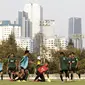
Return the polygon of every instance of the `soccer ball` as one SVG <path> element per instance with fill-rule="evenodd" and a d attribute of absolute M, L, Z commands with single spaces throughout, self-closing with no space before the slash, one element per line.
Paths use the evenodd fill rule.
<path fill-rule="evenodd" d="M 51 80 L 49 79 L 46 81 L 51 82 Z"/>

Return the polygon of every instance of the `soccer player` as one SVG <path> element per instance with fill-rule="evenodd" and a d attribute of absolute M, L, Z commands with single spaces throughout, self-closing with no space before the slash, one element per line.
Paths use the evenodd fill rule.
<path fill-rule="evenodd" d="M 73 80 L 73 75 L 78 67 L 78 60 L 75 56 L 75 53 L 73 51 L 71 54 L 71 80 Z"/>
<path fill-rule="evenodd" d="M 24 82 L 27 81 L 28 75 L 28 67 L 29 55 L 30 54 L 28 50 L 26 50 L 24 55 L 20 62 L 20 75 L 18 79 L 19 80 L 23 80 Z"/>
<path fill-rule="evenodd" d="M 68 60 L 66 56 L 65 58 L 65 54 L 62 52 L 60 52 L 60 61 L 59 65 L 60 75 L 61 81 L 63 81 L 63 73 L 65 73 L 66 80 L 67 82 L 68 76 Z"/>
<path fill-rule="evenodd" d="M 3 80 L 3 65 L 1 57 L 0 59 L 0 70 L 1 80 Z"/>
<path fill-rule="evenodd" d="M 47 63 L 44 65 L 39 67 L 36 74 L 37 75 L 35 79 L 34 80 L 34 81 L 38 81 L 45 82 L 45 79 L 44 74 L 48 69 L 48 64 Z M 40 76 L 41 79 L 39 79 Z M 47 76 L 48 78 L 48 75 Z"/>
<path fill-rule="evenodd" d="M 69 73 L 71 72 L 71 52 L 68 57 L 68 75 L 69 77 Z"/>
<path fill-rule="evenodd" d="M 13 53 L 9 56 L 8 63 L 8 72 L 10 80 L 13 80 L 14 79 L 14 75 L 16 71 L 16 60 L 14 54 Z"/>

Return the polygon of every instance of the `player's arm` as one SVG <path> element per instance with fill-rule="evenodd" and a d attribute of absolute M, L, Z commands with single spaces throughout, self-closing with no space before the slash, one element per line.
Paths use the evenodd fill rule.
<path fill-rule="evenodd" d="M 61 69 L 61 63 L 60 65 L 61 59 L 59 57 L 59 72 Z"/>
<path fill-rule="evenodd" d="M 77 69 L 79 65 L 79 63 L 78 58 L 76 58 L 76 63 L 77 61 L 76 66 Z"/>
<path fill-rule="evenodd" d="M 9 65 L 8 67 L 9 64 L 9 59 L 6 61 L 8 61 L 7 64 L 7 72 L 8 70 Z"/>
<path fill-rule="evenodd" d="M 16 69 L 18 69 L 18 62 L 19 61 L 15 60 Z"/>
<path fill-rule="evenodd" d="M 59 70 L 61 70 L 61 66 L 59 61 Z"/>

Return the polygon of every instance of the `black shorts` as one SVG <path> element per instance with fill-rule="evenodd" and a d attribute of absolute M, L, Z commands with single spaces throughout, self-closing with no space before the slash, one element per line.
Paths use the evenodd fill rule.
<path fill-rule="evenodd" d="M 70 71 L 73 71 L 75 73 L 77 69 L 73 67 L 72 67 Z"/>
<path fill-rule="evenodd" d="M 28 70 L 28 66 L 25 70 L 23 67 L 20 67 L 20 73 L 22 69 L 23 70 L 25 71 L 23 72 L 30 72 Z"/>
<path fill-rule="evenodd" d="M 9 66 L 8 71 L 15 72 L 16 72 L 16 67 L 10 67 Z"/>
<path fill-rule="evenodd" d="M 65 73 L 63 72 L 67 73 L 69 71 L 67 70 L 60 70 L 60 73 Z"/>
<path fill-rule="evenodd" d="M 28 67 L 25 69 L 22 67 L 19 68 L 21 69 L 28 70 Z"/>

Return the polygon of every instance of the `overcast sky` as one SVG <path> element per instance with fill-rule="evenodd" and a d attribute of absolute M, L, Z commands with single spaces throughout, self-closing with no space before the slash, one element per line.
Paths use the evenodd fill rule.
<path fill-rule="evenodd" d="M 0 0 L 0 20 L 13 20 L 11 21 L 15 20 L 18 12 L 18 10 L 22 10 L 24 9 L 24 5 L 28 3 L 28 1 L 32 2 L 36 2 L 40 4 L 43 8 L 44 14 L 44 19 L 51 19 L 55 20 L 55 30 L 56 30 L 55 34 L 57 34 L 61 36 L 67 36 L 68 32 L 68 21 L 69 17 L 78 17 L 82 18 L 82 28 L 84 36 L 85 34 L 84 30 L 85 28 L 85 23 L 84 25 L 85 21 L 85 0 Z"/>

